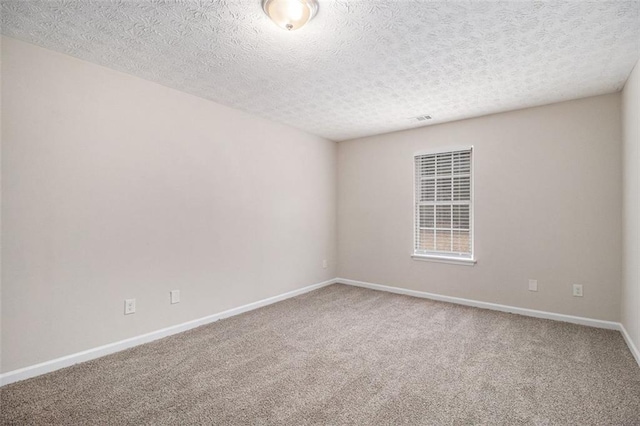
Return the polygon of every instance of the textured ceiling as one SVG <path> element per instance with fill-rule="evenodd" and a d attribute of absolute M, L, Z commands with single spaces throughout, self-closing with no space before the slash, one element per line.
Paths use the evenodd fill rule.
<path fill-rule="evenodd" d="M 77 0 L 2 1 L 2 34 L 20 39 L 125 72 L 335 140 L 341 140 L 425 125 L 409 118 L 427 113 L 433 117 L 429 124 L 616 91 L 622 87 L 640 53 L 640 1 L 564 1 L 560 2 L 496 1 L 335 0 L 320 1 L 318 16 L 301 30 L 286 33 L 264 16 L 259 0 Z"/>

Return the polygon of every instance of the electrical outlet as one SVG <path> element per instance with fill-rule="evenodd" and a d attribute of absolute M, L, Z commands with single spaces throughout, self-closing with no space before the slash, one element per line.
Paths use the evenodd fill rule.
<path fill-rule="evenodd" d="M 529 279 L 529 285 L 528 287 L 529 291 L 537 292 L 538 290 L 538 285 L 537 280 Z"/>
<path fill-rule="evenodd" d="M 573 284 L 573 296 L 576 297 L 583 297 L 583 286 L 580 284 Z"/>
<path fill-rule="evenodd" d="M 170 291 L 170 302 L 171 304 L 175 304 L 180 302 L 180 291 L 178 290 L 174 290 Z"/>
<path fill-rule="evenodd" d="M 126 315 L 135 313 L 136 309 L 136 299 L 126 299 L 125 302 L 125 310 L 124 314 Z"/>
<path fill-rule="evenodd" d="M 328 268 L 328 262 L 325 258 L 322 263 L 322 267 L 324 268 Z"/>

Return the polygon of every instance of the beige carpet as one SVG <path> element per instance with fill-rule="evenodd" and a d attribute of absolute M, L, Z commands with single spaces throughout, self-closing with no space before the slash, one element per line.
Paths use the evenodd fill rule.
<path fill-rule="evenodd" d="M 126 351 L 1 388 L 1 424 L 186 425 L 278 424 L 283 425 L 325 424 L 416 425 L 483 424 L 498 425 L 640 425 L 640 370 L 619 333 L 338 285 L 332 286 L 289 300 Z"/>

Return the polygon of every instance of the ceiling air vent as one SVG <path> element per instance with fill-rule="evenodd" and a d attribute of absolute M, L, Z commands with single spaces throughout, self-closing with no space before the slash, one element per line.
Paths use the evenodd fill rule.
<path fill-rule="evenodd" d="M 429 115 L 419 115 L 421 116 L 412 117 L 411 120 L 420 121 L 418 122 L 426 121 L 431 119 L 433 118 Z"/>

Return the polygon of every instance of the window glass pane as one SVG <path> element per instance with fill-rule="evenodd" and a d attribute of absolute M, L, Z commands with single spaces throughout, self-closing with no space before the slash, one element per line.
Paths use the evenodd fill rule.
<path fill-rule="evenodd" d="M 453 174 L 466 174 L 470 173 L 470 165 L 471 167 L 470 158 L 470 151 L 464 151 L 460 152 L 453 153 Z"/>
<path fill-rule="evenodd" d="M 436 208 L 436 228 L 451 228 L 451 222 L 452 206 L 448 205 L 437 205 Z"/>
<path fill-rule="evenodd" d="M 435 176 L 435 167 L 436 163 L 435 156 L 424 156 L 419 158 L 417 161 L 417 171 L 419 176 L 424 177 L 431 177 Z"/>
<path fill-rule="evenodd" d="M 438 175 L 447 175 L 451 174 L 452 168 L 452 153 L 443 153 L 441 154 L 437 154 L 436 159 L 436 171 Z"/>
<path fill-rule="evenodd" d="M 452 194 L 452 178 L 438 178 L 437 180 L 436 195 L 437 201 L 450 201 Z"/>
<path fill-rule="evenodd" d="M 453 177 L 453 200 L 458 201 L 469 201 L 471 196 L 470 177 Z"/>
<path fill-rule="evenodd" d="M 455 231 L 455 229 L 452 233 L 452 251 L 460 253 L 471 253 L 471 241 L 469 231 Z"/>
<path fill-rule="evenodd" d="M 432 251 L 435 250 L 434 236 L 435 230 L 419 230 L 419 243 L 417 249 L 420 250 Z"/>
<path fill-rule="evenodd" d="M 426 227 L 430 228 L 434 228 L 434 206 L 419 206 L 420 215 L 419 216 L 419 227 L 422 228 Z"/>
<path fill-rule="evenodd" d="M 435 179 L 422 179 L 421 182 L 420 201 L 435 201 Z"/>
<path fill-rule="evenodd" d="M 455 205 L 452 207 L 453 211 L 452 224 L 453 222 L 452 229 L 462 229 L 466 230 L 470 229 L 470 207 L 467 205 Z"/>
<path fill-rule="evenodd" d="M 451 251 L 451 231 L 447 230 L 436 230 L 436 251 L 443 251 L 447 252 Z"/>

